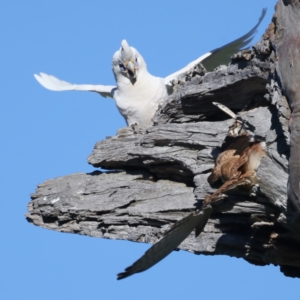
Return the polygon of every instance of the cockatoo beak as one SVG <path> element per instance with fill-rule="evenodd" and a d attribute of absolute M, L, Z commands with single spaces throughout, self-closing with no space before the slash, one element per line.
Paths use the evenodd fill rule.
<path fill-rule="evenodd" d="M 131 61 L 129 61 L 126 67 L 129 75 L 131 77 L 129 78 L 136 79 L 137 71 L 135 64 Z"/>

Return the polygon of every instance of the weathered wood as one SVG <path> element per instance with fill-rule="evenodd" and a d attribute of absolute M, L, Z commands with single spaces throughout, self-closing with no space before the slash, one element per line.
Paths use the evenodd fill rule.
<path fill-rule="evenodd" d="M 298 116 L 296 94 L 300 93 L 297 85 L 295 94 L 289 87 L 289 76 L 296 76 L 283 66 L 284 62 L 276 64 L 276 56 L 280 56 L 280 61 L 289 61 L 283 51 L 278 54 L 284 35 L 281 28 L 286 11 L 299 17 L 298 6 L 291 1 L 280 0 L 277 6 L 276 23 L 272 23 L 261 40 L 253 49 L 237 53 L 229 66 L 221 66 L 211 73 L 194 72 L 175 85 L 175 91 L 154 117 L 155 125 L 149 128 L 138 128 L 136 135 L 131 128 L 121 128 L 116 135 L 96 144 L 87 161 L 94 166 L 114 171 L 75 174 L 47 181 L 39 186 L 28 206 L 27 220 L 35 225 L 54 230 L 112 239 L 121 239 L 154 244 L 170 226 L 194 210 L 207 194 L 213 193 L 222 183 L 210 186 L 207 181 L 216 157 L 226 146 L 224 142 L 229 127 L 233 122 L 211 102 L 220 102 L 236 112 L 245 122 L 247 131 L 258 139 L 266 140 L 267 146 L 266 154 L 257 172 L 260 186 L 256 196 L 251 198 L 246 191 L 236 190 L 221 203 L 213 205 L 213 212 L 202 233 L 196 238 L 191 234 L 178 248 L 199 254 L 224 254 L 242 258 L 255 265 L 280 264 L 282 272 L 288 276 L 300 276 L 300 217 L 287 199 L 288 174 L 294 197 L 289 189 L 290 200 L 298 198 L 300 193 L 294 186 L 299 180 L 296 139 L 298 130 L 295 122 Z M 291 139 L 288 127 L 291 113 L 288 103 L 292 103 L 293 122 Z M 289 168 L 289 159 L 292 164 L 296 158 L 294 171 Z M 280 72 L 280 82 L 275 71 Z M 292 153 L 290 158 L 290 141 L 292 145 Z M 291 175 L 296 176 L 291 182 Z"/>
<path fill-rule="evenodd" d="M 274 20 L 276 27 L 275 35 L 272 40 L 275 48 L 278 59 L 276 64 L 276 68 L 283 90 L 289 101 L 292 113 L 290 121 L 291 137 L 291 150 L 289 176 L 288 193 L 289 198 L 300 213 L 300 181 L 299 183 L 300 174 L 300 91 L 299 87 L 300 77 L 300 5 L 298 1 L 292 0 L 282 0 L 278 1 L 276 14 Z"/>
<path fill-rule="evenodd" d="M 147 172 L 120 172 L 102 173 L 97 171 L 90 174 L 80 173 L 47 181 L 43 184 L 39 185 L 37 193 L 33 195 L 28 208 L 29 212 L 28 220 L 39 226 L 64 232 L 71 232 L 85 235 L 117 239 L 127 239 L 135 241 L 154 242 L 154 237 L 149 239 L 148 236 L 155 235 L 149 232 L 149 226 L 153 226 L 155 234 L 162 233 L 168 227 L 161 227 L 182 218 L 185 214 L 184 212 L 193 210 L 195 201 L 192 187 L 188 187 L 184 184 L 167 180 L 154 181 L 152 175 Z"/>

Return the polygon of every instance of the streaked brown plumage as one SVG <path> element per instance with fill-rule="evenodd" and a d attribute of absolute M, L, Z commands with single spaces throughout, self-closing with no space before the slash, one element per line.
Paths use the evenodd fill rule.
<path fill-rule="evenodd" d="M 214 168 L 211 174 L 208 178 L 208 182 L 212 184 L 221 178 L 224 183 L 218 190 L 211 195 L 206 195 L 203 206 L 221 199 L 225 197 L 224 193 L 228 192 L 239 186 L 243 186 L 250 189 L 254 185 L 257 183 L 256 171 L 264 154 L 265 143 L 256 141 L 251 142 L 248 133 L 245 132 L 238 136 L 236 141 L 228 146 L 225 151 L 219 154 Z"/>

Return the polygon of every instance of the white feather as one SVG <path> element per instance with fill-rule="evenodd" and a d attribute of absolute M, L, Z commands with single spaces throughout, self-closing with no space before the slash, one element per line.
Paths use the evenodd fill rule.
<path fill-rule="evenodd" d="M 116 86 L 93 85 L 83 84 L 73 84 L 43 73 L 33 75 L 39 83 L 46 88 L 53 91 L 68 91 L 72 90 L 97 92 L 104 97 L 110 97 L 114 99 L 121 114 L 125 119 L 128 125 L 151 126 L 153 117 L 158 107 L 164 103 L 168 96 L 168 93 L 172 92 L 171 83 L 172 80 L 178 78 L 199 63 L 202 63 L 207 70 L 211 71 L 217 66 L 221 64 L 228 63 L 231 55 L 246 46 L 250 43 L 255 33 L 257 28 L 265 15 L 267 9 L 264 9 L 258 23 L 252 30 L 240 38 L 224 46 L 209 52 L 201 56 L 187 65 L 187 66 L 163 79 L 158 77 L 153 76 L 147 71 L 147 67 L 143 58 L 135 48 L 129 46 L 126 40 L 121 41 L 121 48 L 114 54 L 112 66 L 116 81 Z"/>

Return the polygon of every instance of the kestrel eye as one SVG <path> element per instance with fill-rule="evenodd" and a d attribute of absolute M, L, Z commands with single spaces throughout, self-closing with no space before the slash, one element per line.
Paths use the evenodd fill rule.
<path fill-rule="evenodd" d="M 126 69 L 123 64 L 119 64 L 119 67 L 122 72 L 125 72 L 126 70 Z"/>

